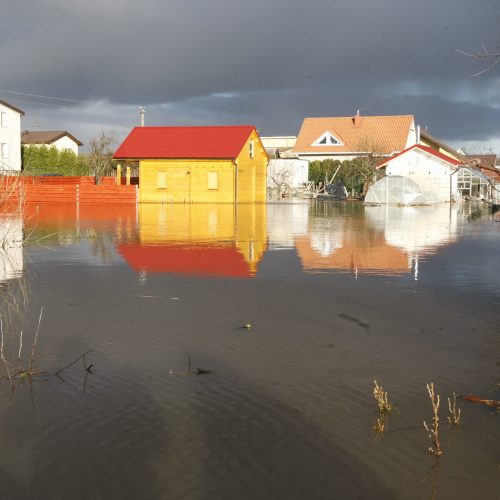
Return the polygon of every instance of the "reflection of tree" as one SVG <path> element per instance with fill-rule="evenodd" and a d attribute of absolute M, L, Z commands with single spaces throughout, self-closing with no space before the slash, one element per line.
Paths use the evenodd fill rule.
<path fill-rule="evenodd" d="M 107 262 L 110 258 L 113 253 L 114 245 L 113 246 L 112 236 L 108 233 L 104 231 L 97 231 L 92 227 L 87 229 L 86 236 L 90 244 L 91 251 L 93 256 L 97 257 L 103 262 Z"/>

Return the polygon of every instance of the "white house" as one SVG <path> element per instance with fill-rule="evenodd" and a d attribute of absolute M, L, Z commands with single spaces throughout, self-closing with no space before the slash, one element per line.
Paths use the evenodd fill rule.
<path fill-rule="evenodd" d="M 420 144 L 416 144 L 380 164 L 377 168 L 385 168 L 387 177 L 394 177 L 395 182 L 391 182 L 389 178 L 382 178 L 371 187 L 365 199 L 366 203 L 391 203 L 385 200 L 393 199 L 393 203 L 410 204 L 419 204 L 445 202 L 449 202 L 458 196 L 458 179 L 455 173 L 462 167 L 463 163 L 431 148 Z M 401 193 L 388 192 L 401 189 Z"/>
<path fill-rule="evenodd" d="M 0 99 L 0 172 L 13 171 L 21 171 L 21 147 L 20 143 L 21 127 L 21 116 L 25 114 L 23 111 Z"/>
<path fill-rule="evenodd" d="M 23 131 L 21 138 L 22 145 L 29 145 L 42 146 L 44 145 L 48 147 L 55 146 L 60 151 L 70 151 L 77 155 L 78 155 L 78 147 L 83 145 L 83 143 L 66 131 L 36 131 L 32 132 L 28 131 Z"/>
<path fill-rule="evenodd" d="M 309 163 L 307 160 L 291 159 L 271 159 L 268 165 L 267 176 L 267 185 L 268 189 L 291 193 L 305 186 L 308 182 L 309 168 Z"/>

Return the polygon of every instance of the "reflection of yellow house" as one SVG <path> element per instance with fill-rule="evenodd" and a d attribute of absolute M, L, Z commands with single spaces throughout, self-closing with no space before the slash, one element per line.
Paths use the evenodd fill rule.
<path fill-rule="evenodd" d="M 267 247 L 266 204 L 254 204 L 233 205 L 225 204 L 189 205 L 168 204 L 164 205 L 142 204 L 139 209 L 139 242 L 131 242 L 119 245 L 118 249 L 133 269 L 138 271 L 171 272 L 205 275 L 249 277 L 255 275 L 259 263 Z"/>
<path fill-rule="evenodd" d="M 135 127 L 115 153 L 114 158 L 128 162 L 139 162 L 139 202 L 180 203 L 217 203 L 266 202 L 266 181 L 268 157 L 254 126 L 211 126 L 209 127 Z"/>

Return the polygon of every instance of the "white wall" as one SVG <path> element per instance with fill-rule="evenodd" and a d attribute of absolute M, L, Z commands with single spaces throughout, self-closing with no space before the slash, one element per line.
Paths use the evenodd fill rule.
<path fill-rule="evenodd" d="M 309 166 L 309 162 L 306 160 L 290 159 L 272 159 L 269 163 L 267 173 L 267 188 L 277 188 L 278 186 L 275 181 L 285 181 L 291 189 L 296 189 L 308 182 Z"/>
<path fill-rule="evenodd" d="M 0 113 L 5 113 L 5 118 L 4 127 L 0 122 L 0 171 L 5 170 L 21 171 L 21 145 L 20 141 L 21 133 L 21 114 L 0 103 Z M 2 158 L 1 146 L 3 144 L 7 144 L 4 148 L 4 152 L 6 148 L 6 158 Z"/>
<path fill-rule="evenodd" d="M 269 136 L 265 137 L 260 137 L 261 141 L 263 145 L 266 149 L 279 148 L 291 148 L 295 145 L 297 137 L 295 136 Z"/>
<path fill-rule="evenodd" d="M 53 143 L 52 145 L 56 146 L 56 148 L 60 151 L 69 150 L 75 154 L 78 155 L 78 144 L 73 141 L 73 140 L 66 136 L 64 136 Z"/>
<path fill-rule="evenodd" d="M 457 175 L 451 175 L 455 168 L 451 165 L 427 153 L 417 149 L 414 149 L 397 157 L 389 162 L 386 168 L 386 174 L 390 176 L 402 176 L 407 177 L 418 183 L 423 191 L 435 192 L 441 202 L 450 202 L 450 174 L 451 176 L 451 189 L 452 197 L 456 195 L 457 191 Z"/>

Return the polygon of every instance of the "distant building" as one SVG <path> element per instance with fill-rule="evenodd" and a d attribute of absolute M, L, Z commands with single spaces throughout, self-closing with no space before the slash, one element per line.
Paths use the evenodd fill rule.
<path fill-rule="evenodd" d="M 298 157 L 302 159 L 315 160 L 336 159 L 342 161 L 364 156 L 389 157 L 404 150 L 418 142 L 417 131 L 413 115 L 381 116 L 363 116 L 358 113 L 351 117 L 333 117 L 305 118 L 292 151 Z"/>
<path fill-rule="evenodd" d="M 465 156 L 460 152 L 456 150 L 442 141 L 434 137 L 425 129 L 419 132 L 419 139 L 417 142 L 422 145 L 430 148 L 440 153 L 450 157 L 458 161 L 465 162 Z"/>
<path fill-rule="evenodd" d="M 287 158 L 291 156 L 292 150 L 295 145 L 297 138 L 296 136 L 267 136 L 261 138 L 262 143 L 267 153 L 270 158 Z"/>
<path fill-rule="evenodd" d="M 191 127 L 135 127 L 114 154 L 114 158 L 129 163 L 139 162 L 139 194 L 140 202 L 157 202 L 191 203 L 222 202 L 230 203 L 243 202 L 266 202 L 266 181 L 268 157 L 254 126 L 207 126 Z"/>
<path fill-rule="evenodd" d="M 0 100 L 0 173 L 8 171 L 21 171 L 21 147 L 20 143 L 21 127 L 21 118 L 25 113 L 21 110 L 4 101 Z"/>
<path fill-rule="evenodd" d="M 55 146 L 60 152 L 64 151 L 68 151 L 72 152 L 76 155 L 78 155 L 78 148 L 84 144 L 67 131 L 24 131 L 21 135 L 21 145 L 47 146 L 48 147 Z"/>

